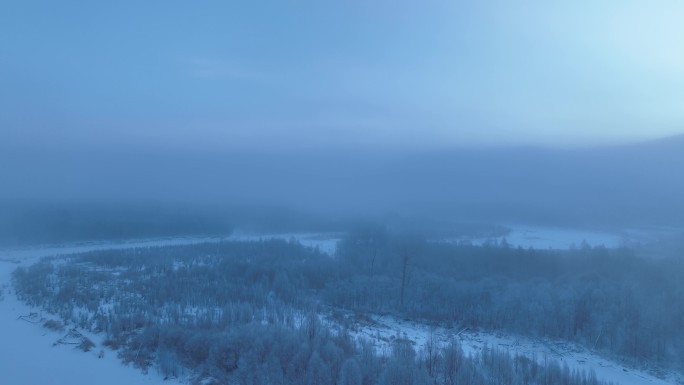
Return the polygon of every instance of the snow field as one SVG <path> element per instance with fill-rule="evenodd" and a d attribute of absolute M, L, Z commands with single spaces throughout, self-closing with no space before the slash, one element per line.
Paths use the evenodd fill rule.
<path fill-rule="evenodd" d="M 666 373 L 665 379 L 659 378 L 645 371 L 627 367 L 617 362 L 603 357 L 579 345 L 563 341 L 546 340 L 468 329 L 457 330 L 431 326 L 411 321 L 402 320 L 392 316 L 370 315 L 364 320 L 355 322 L 350 332 L 356 338 L 364 338 L 372 342 L 379 354 L 390 354 L 393 342 L 398 338 L 409 340 L 419 355 L 431 338 L 441 347 L 445 346 L 453 339 L 459 342 L 466 355 L 472 355 L 486 348 L 499 348 L 507 351 L 513 355 L 520 355 L 540 361 L 547 360 L 557 360 L 562 365 L 567 365 L 570 370 L 589 371 L 593 370 L 599 379 L 610 381 L 622 385 L 672 385 L 681 383 L 682 377 L 676 373 Z"/>

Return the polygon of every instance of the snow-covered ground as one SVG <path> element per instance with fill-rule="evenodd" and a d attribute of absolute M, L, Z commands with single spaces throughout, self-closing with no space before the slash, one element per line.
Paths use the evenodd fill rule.
<path fill-rule="evenodd" d="M 469 243 L 475 245 L 481 245 L 489 243 L 500 244 L 504 239 L 512 247 L 516 247 L 540 249 L 568 249 L 572 247 L 581 247 L 584 243 L 592 247 L 601 246 L 609 248 L 616 248 L 622 246 L 627 241 L 625 233 L 613 233 L 601 231 L 593 231 L 569 228 L 547 227 L 516 225 L 505 225 L 511 231 L 504 237 L 478 238 L 456 237 L 443 239 L 444 242 L 457 243 Z"/>
<path fill-rule="evenodd" d="M 101 250 L 126 249 L 140 247 L 152 247 L 193 244 L 212 242 L 220 242 L 221 240 L 230 239 L 228 237 L 213 236 L 209 237 L 176 237 L 145 239 L 126 240 L 118 241 L 98 241 L 74 243 L 59 245 L 44 245 L 33 247 L 28 247 L 8 249 L 0 249 L 0 261 L 7 261 L 17 263 L 24 263 L 34 261 L 42 257 L 60 255 L 72 254 L 91 251 Z"/>
<path fill-rule="evenodd" d="M 337 238 L 323 234 L 276 234 L 254 235 L 237 233 L 227 237 L 178 237 L 106 242 L 93 242 L 0 250 L 0 334 L 0 384 L 17 385 L 78 385 L 163 384 L 167 385 L 182 384 L 176 380 L 165 380 L 152 369 L 148 374 L 144 374 L 138 369 L 122 365 L 115 352 L 101 346 L 101 336 L 88 335 L 97 345 L 92 351 L 85 353 L 71 345 L 52 345 L 68 332 L 57 332 L 43 327 L 40 318 L 50 318 L 47 314 L 43 314 L 40 309 L 32 308 L 19 301 L 14 294 L 10 282 L 11 272 L 18 267 L 31 265 L 43 257 L 99 250 L 182 245 L 229 240 L 283 239 L 287 240 L 294 239 L 309 247 L 317 247 L 323 252 L 334 255 Z M 103 357 L 98 358 L 100 351 L 104 351 Z M 37 316 L 27 317 L 32 313 L 38 313 Z"/>
<path fill-rule="evenodd" d="M 0 261 L 20 262 L 31 259 L 36 260 L 40 257 L 70 254 L 100 250 L 113 250 L 141 247 L 155 247 L 227 241 L 249 241 L 279 239 L 288 241 L 293 240 L 297 241 L 306 247 L 317 248 L 322 252 L 334 256 L 336 246 L 342 235 L 334 233 L 286 233 L 260 234 L 235 232 L 226 236 L 183 236 L 159 238 L 141 239 L 114 241 L 98 241 L 74 243 L 59 245 L 44 245 L 33 247 L 28 247 L 5 249 L 0 249 Z"/>
<path fill-rule="evenodd" d="M 506 238 L 508 242 L 516 247 L 545 249 L 549 248 L 556 249 L 567 249 L 573 247 L 580 247 L 584 243 L 592 247 L 600 246 L 604 246 L 608 248 L 615 248 L 621 246 L 623 242 L 623 235 L 597 231 L 592 231 L 546 227 L 515 226 Z"/>
<path fill-rule="evenodd" d="M 41 319 L 40 310 L 31 308 L 19 301 L 13 293 L 10 286 L 10 274 L 17 266 L 33 263 L 37 257 L 18 260 L 15 254 L 11 261 L 4 259 L 0 262 L 0 287 L 3 287 L 4 297 L 0 302 L 0 383 L 10 385 L 83 385 L 98 384 L 102 385 L 145 384 L 172 385 L 181 383 L 173 380 L 164 381 L 162 377 L 152 370 L 146 376 L 138 369 L 122 365 L 115 352 L 104 348 L 104 357 L 98 358 L 99 352 L 103 349 L 96 337 L 92 337 L 97 346 L 87 354 L 71 345 L 52 345 L 67 333 L 52 331 L 32 322 Z M 19 318 L 35 312 L 39 313 L 37 318 Z M 34 249 L 32 255 L 49 255 Z M 78 251 L 86 251 L 81 246 Z"/>
<path fill-rule="evenodd" d="M 486 348 L 499 348 L 537 360 L 558 360 L 561 365 L 567 364 L 570 369 L 594 371 L 599 379 L 610 381 L 622 385 L 671 385 L 679 383 L 684 379 L 675 373 L 665 373 L 663 380 L 645 371 L 628 367 L 588 350 L 581 346 L 563 341 L 553 341 L 481 331 L 449 329 L 441 327 L 433 327 L 416 322 L 402 320 L 392 316 L 371 315 L 355 322 L 351 332 L 356 338 L 364 338 L 372 342 L 380 354 L 389 354 L 394 340 L 401 338 L 409 340 L 418 353 L 423 349 L 430 338 L 442 347 L 454 339 L 459 341 L 465 354 L 470 355 Z"/>

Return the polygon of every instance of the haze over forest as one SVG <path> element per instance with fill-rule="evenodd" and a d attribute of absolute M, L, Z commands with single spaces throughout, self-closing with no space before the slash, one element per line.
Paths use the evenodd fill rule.
<path fill-rule="evenodd" d="M 126 206 L 213 211 L 243 208 L 294 212 L 337 220 L 394 215 L 476 222 L 496 221 L 620 227 L 681 224 L 683 183 L 679 173 L 684 151 L 682 101 L 684 57 L 679 47 L 684 31 L 678 17 L 684 10 L 676 0 L 656 3 L 583 1 L 561 4 L 528 0 L 514 4 L 494 0 L 477 4 L 393 2 L 322 4 L 308 0 L 291 6 L 260 1 L 241 4 L 207 3 L 202 5 L 149 3 L 85 4 L 31 1 L 7 4 L 0 21 L 0 79 L 0 154 L 1 200 L 14 211 L 45 209 L 75 211 L 79 205 L 119 207 Z"/>
<path fill-rule="evenodd" d="M 5 227 L 21 228 L 17 220 L 28 221 L 26 213 L 47 210 L 45 215 L 77 217 L 88 211 L 105 221 L 123 208 L 135 216 L 136 210 L 166 217 L 180 213 L 184 222 L 193 217 L 238 222 L 261 215 L 264 221 L 283 222 L 282 231 L 299 215 L 320 224 L 361 219 L 381 219 L 391 216 L 413 217 L 417 220 L 442 220 L 477 223 L 523 223 L 562 226 L 615 228 L 680 225 L 684 212 L 684 183 L 679 165 L 684 164 L 684 137 L 673 137 L 638 144 L 574 149 L 553 149 L 537 147 L 516 147 L 442 150 L 330 149 L 247 151 L 173 151 L 144 148 L 93 150 L 46 150 L 39 152 L 4 152 L 0 163 L 5 182 L 2 195 L 6 212 Z"/>
<path fill-rule="evenodd" d="M 25 0 L 2 3 L 0 17 L 0 384 L 155 384 L 332 385 L 684 385 L 684 117 L 684 2 L 679 0 L 475 1 L 352 0 L 344 1 L 135 1 L 95 2 Z"/>

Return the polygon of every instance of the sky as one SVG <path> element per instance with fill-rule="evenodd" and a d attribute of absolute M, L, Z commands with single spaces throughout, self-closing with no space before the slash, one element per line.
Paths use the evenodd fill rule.
<path fill-rule="evenodd" d="M 130 145 L 204 149 L 367 147 L 426 148 L 490 145 L 587 145 L 638 141 L 684 133 L 684 3 L 676 0 L 633 1 L 617 0 L 559 2 L 536 0 L 506 1 L 243 1 L 107 1 L 2 1 L 0 33 L 0 141 L 7 148 L 92 148 Z"/>

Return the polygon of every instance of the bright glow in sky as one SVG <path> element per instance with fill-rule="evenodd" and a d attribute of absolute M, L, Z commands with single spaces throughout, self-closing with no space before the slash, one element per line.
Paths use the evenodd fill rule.
<path fill-rule="evenodd" d="M 249 1 L 241 2 L 129 1 L 95 2 L 25 0 L 3 3 L 0 19 L 0 141 L 12 145 L 46 144 L 51 146 L 114 145 L 130 142 L 176 146 L 271 146 L 376 145 L 404 147 L 521 144 L 571 145 L 633 141 L 683 133 L 684 127 L 684 2 L 673 0 L 635 1 L 620 0 L 556 2 L 539 0 L 451 1 Z"/>

